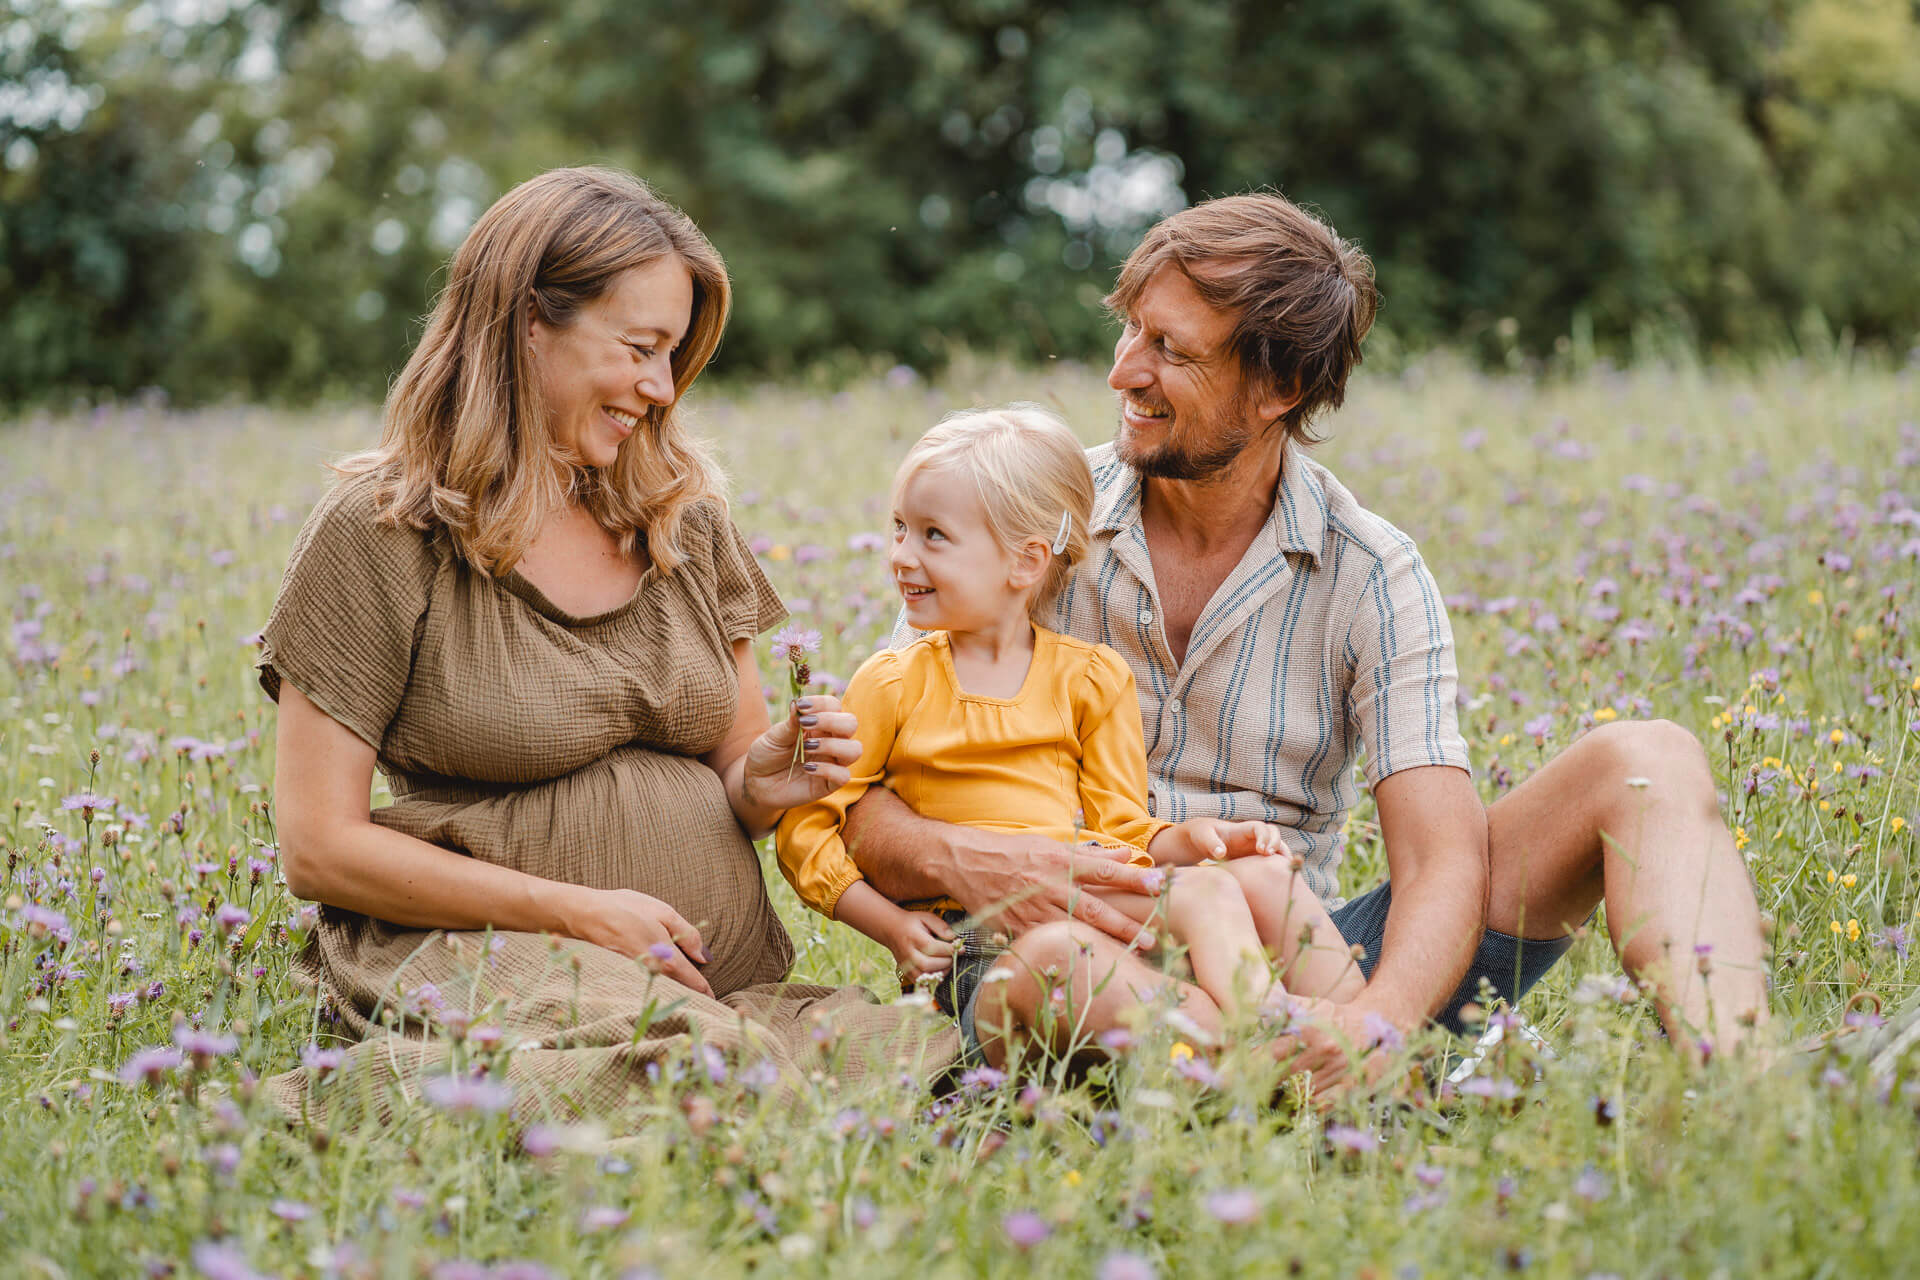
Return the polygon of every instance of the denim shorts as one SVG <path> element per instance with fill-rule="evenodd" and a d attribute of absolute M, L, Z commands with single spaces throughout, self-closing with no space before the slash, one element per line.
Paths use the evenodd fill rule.
<path fill-rule="evenodd" d="M 1550 940 L 1522 939 L 1486 928 L 1471 963 L 1460 984 L 1433 1020 L 1457 1036 L 1466 1032 L 1457 1015 L 1466 1002 L 1479 1000 L 1482 979 L 1490 985 L 1496 997 L 1513 1006 L 1573 946 L 1571 936 Z M 958 1021 L 963 1043 L 963 1060 L 971 1064 L 981 1060 L 975 1013 L 983 976 L 1005 949 L 981 929 L 962 933 L 963 949 L 933 994 L 937 1008 Z M 1383 883 L 1328 913 L 1346 942 L 1365 948 L 1358 964 L 1370 980 L 1380 955 L 1391 898 L 1391 883 Z M 954 926 L 966 918 L 963 911 L 944 911 L 941 916 Z"/>

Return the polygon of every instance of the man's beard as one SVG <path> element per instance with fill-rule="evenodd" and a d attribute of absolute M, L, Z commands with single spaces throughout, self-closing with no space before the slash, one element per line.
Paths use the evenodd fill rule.
<path fill-rule="evenodd" d="M 1214 477 L 1233 464 L 1256 434 L 1247 424 L 1246 404 L 1238 397 L 1215 422 L 1198 420 L 1193 431 L 1181 433 L 1205 442 L 1204 447 L 1170 435 L 1154 448 L 1141 448 L 1131 441 L 1125 424 L 1114 442 L 1117 459 L 1144 478 L 1183 481 L 1203 481 Z"/>

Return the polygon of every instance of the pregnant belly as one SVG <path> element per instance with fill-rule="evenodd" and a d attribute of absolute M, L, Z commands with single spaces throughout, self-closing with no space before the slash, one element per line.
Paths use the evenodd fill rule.
<path fill-rule="evenodd" d="M 773 911 L 756 854 L 736 823 L 717 775 L 697 760 L 628 746 L 561 778 L 519 789 L 468 793 L 438 788 L 410 796 L 374 814 L 375 821 L 414 836 L 533 876 L 600 889 L 631 889 L 666 901 L 699 930 L 715 960 L 705 972 L 717 992 L 782 977 L 792 958 L 791 943 Z"/>

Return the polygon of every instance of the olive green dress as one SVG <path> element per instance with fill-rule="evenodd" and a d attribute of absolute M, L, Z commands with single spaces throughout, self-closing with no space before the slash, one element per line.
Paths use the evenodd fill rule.
<path fill-rule="evenodd" d="M 427 1022 L 472 1021 L 496 1029 L 522 1109 L 548 1101 L 619 1127 L 659 1066 L 697 1042 L 791 1091 L 825 1066 L 847 1081 L 875 1068 L 935 1078 L 957 1055 L 956 1034 L 909 1007 L 878 1005 L 866 991 L 782 983 L 794 949 L 770 902 L 759 859 L 735 820 L 717 775 L 699 760 L 728 733 L 739 697 L 731 645 L 781 621 L 785 610 L 718 502 L 690 510 L 678 541 L 686 558 L 669 574 L 650 568 L 629 603 L 591 618 L 568 615 L 516 572 L 490 578 L 467 567 L 445 539 L 380 521 L 373 476 L 346 479 L 320 502 L 301 531 L 264 635 L 259 677 L 271 697 L 285 680 L 371 747 L 396 802 L 371 814 L 381 826 L 531 875 L 599 888 L 629 888 L 666 901 L 699 929 L 712 958 L 703 971 L 716 996 L 709 999 L 594 944 L 530 934 L 425 931 L 326 906 L 297 967 L 321 988 L 324 1030 L 363 1041 L 336 1079 L 298 1069 L 267 1082 L 275 1099 L 297 1115 L 323 1110 L 355 1075 L 384 1115 L 396 1085 L 409 1094 L 420 1076 L 445 1069 L 446 1035 L 422 1034 Z"/>

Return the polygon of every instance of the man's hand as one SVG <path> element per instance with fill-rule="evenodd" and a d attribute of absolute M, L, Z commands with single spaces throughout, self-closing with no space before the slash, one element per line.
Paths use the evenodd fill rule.
<path fill-rule="evenodd" d="M 1130 917 L 1102 900 L 1094 890 L 1155 896 L 1164 888 L 1166 873 L 1158 868 L 1129 865 L 1130 851 L 1091 844 L 1068 846 L 1043 837 L 1014 833 L 979 832 L 982 845 L 955 854 L 962 867 L 948 890 L 971 914 L 998 927 L 1013 938 L 1043 924 L 1072 918 L 1111 936 L 1123 944 L 1144 950 L 1154 944 L 1153 935 Z"/>
<path fill-rule="evenodd" d="M 1290 997 L 1293 1014 L 1289 1031 L 1269 1046 L 1285 1075 L 1309 1072 L 1315 1107 L 1325 1111 L 1354 1089 L 1367 1089 L 1378 1083 L 1392 1065 L 1393 1054 L 1403 1041 L 1404 1031 L 1359 1002 L 1344 1004 Z"/>

